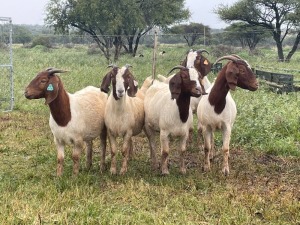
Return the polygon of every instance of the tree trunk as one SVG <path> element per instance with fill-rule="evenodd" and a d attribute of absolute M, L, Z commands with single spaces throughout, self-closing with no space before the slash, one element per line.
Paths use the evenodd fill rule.
<path fill-rule="evenodd" d="M 135 45 L 133 51 L 133 57 L 137 56 L 136 55 L 136 54 L 138 47 L 140 39 L 142 36 L 141 32 L 140 34 L 139 32 L 138 35 L 136 37 Z"/>
<path fill-rule="evenodd" d="M 282 62 L 284 61 L 283 49 L 281 40 L 280 39 L 280 34 L 276 33 L 278 32 L 273 32 L 273 37 L 276 43 L 277 48 L 278 60 Z"/>
<path fill-rule="evenodd" d="M 115 62 L 118 61 L 118 60 L 122 46 L 122 37 L 120 36 L 116 36 L 114 40 L 113 44 L 115 48 L 114 60 Z"/>
<path fill-rule="evenodd" d="M 291 50 L 288 54 L 285 60 L 285 61 L 289 62 L 291 58 L 297 49 L 298 47 L 298 45 L 300 41 L 300 32 L 298 33 L 293 46 Z"/>

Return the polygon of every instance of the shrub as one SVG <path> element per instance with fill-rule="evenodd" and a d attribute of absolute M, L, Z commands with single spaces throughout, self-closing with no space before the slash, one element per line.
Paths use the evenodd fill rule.
<path fill-rule="evenodd" d="M 50 39 L 49 37 L 41 36 L 37 36 L 39 37 L 35 37 L 32 42 L 31 46 L 32 48 L 38 45 L 45 46 L 43 47 L 51 48 L 52 46 L 51 41 L 50 43 Z"/>

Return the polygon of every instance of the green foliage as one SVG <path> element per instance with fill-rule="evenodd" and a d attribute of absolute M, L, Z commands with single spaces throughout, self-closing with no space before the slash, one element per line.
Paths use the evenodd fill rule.
<path fill-rule="evenodd" d="M 51 48 L 52 46 L 51 42 L 49 37 L 45 36 L 39 36 L 35 37 L 32 41 L 31 47 L 39 46 L 37 45 L 43 46 L 47 48 Z"/>
<path fill-rule="evenodd" d="M 124 1 L 114 0 L 115 1 L 108 0 L 102 1 L 94 0 L 88 1 L 82 0 L 76 1 L 70 0 L 66 1 L 56 0 L 52 0 L 48 3 L 47 10 L 47 15 L 46 20 L 47 24 L 53 26 L 57 32 L 61 32 L 65 33 L 72 27 L 89 34 L 94 40 L 107 59 L 110 60 L 112 43 L 115 47 L 114 60 L 118 60 L 120 49 L 126 42 L 122 41 L 122 35 L 125 35 L 127 40 L 129 53 L 135 53 L 139 43 L 139 39 L 155 26 L 162 27 L 166 27 L 174 23 L 186 20 L 189 16 L 189 11 L 184 8 L 184 0 L 178 0 L 174 1 L 162 0 L 141 1 L 129 0 Z M 132 47 L 135 42 L 136 46 Z"/>
<path fill-rule="evenodd" d="M 209 38 L 210 36 L 210 28 L 207 26 L 202 25 L 204 24 L 194 23 L 192 23 L 188 24 L 176 25 L 166 30 L 169 32 L 175 34 L 183 34 L 184 38 L 188 45 L 189 46 L 193 46 L 200 37 L 205 35 L 205 36 Z"/>
<path fill-rule="evenodd" d="M 293 46 L 285 58 L 284 56 L 282 43 L 289 33 L 293 33 L 295 26 L 297 31 L 299 27 L 298 21 L 300 21 L 300 4 L 299 0 L 254 0 L 256 1 L 239 0 L 231 6 L 221 4 L 215 11 L 219 16 L 223 20 L 227 22 L 242 21 L 255 26 L 260 26 L 269 30 L 272 32 L 273 38 L 277 45 L 277 52 L 279 61 L 289 61 L 295 52 L 297 48 L 300 39 L 299 30 L 297 33 Z"/>
<path fill-rule="evenodd" d="M 253 52 L 258 43 L 264 39 L 271 36 L 272 35 L 270 31 L 264 28 L 263 27 L 250 25 L 246 23 L 241 22 L 239 23 L 234 23 L 229 26 L 225 28 L 225 40 L 228 40 L 230 43 L 239 42 L 243 48 L 247 46 L 251 52 Z"/>
<path fill-rule="evenodd" d="M 32 35 L 29 29 L 28 30 L 25 26 L 19 25 L 14 25 L 13 28 L 13 33 L 12 37 L 13 39 L 13 43 L 22 43 L 23 45 L 27 43 L 31 42 L 32 38 Z"/>

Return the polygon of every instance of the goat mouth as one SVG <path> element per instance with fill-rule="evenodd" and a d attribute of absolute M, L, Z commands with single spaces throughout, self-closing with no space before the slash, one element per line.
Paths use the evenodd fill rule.
<path fill-rule="evenodd" d="M 256 91 L 258 89 L 259 85 L 257 84 L 253 85 L 255 86 L 251 86 L 247 89 L 251 91 Z"/>
<path fill-rule="evenodd" d="M 200 97 L 202 95 L 200 91 L 196 93 L 193 93 L 192 96 L 194 97 Z"/>

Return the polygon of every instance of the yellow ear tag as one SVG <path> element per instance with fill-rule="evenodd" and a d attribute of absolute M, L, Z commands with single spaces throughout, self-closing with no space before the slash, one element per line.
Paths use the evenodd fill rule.
<path fill-rule="evenodd" d="M 204 62 L 205 65 L 208 65 L 208 61 L 206 59 Z"/>

